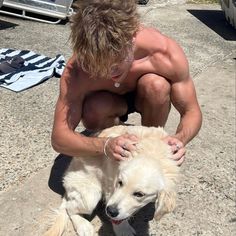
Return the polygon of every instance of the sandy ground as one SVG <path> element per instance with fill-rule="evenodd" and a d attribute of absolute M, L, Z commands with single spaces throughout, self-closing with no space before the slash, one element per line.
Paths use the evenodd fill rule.
<path fill-rule="evenodd" d="M 145 209 L 135 222 L 135 226 L 139 236 L 156 236 L 165 235 L 178 236 L 203 235 L 210 236 L 221 235 L 230 236 L 236 234 L 235 197 L 235 92 L 236 66 L 236 32 L 225 23 L 223 15 L 218 5 L 196 5 L 184 4 L 172 5 L 183 1 L 155 1 L 150 0 L 147 6 L 139 7 L 142 23 L 155 27 L 176 40 L 183 48 L 189 60 L 191 73 L 195 83 L 199 100 L 204 117 L 203 125 L 199 134 L 187 147 L 187 160 L 181 168 L 182 178 L 178 187 L 178 200 L 175 212 L 165 217 L 159 222 L 152 221 L 148 224 L 146 218 L 151 218 L 151 208 Z M 21 93 L 16 93 L 0 88 L 0 191 L 0 236 L 10 235 L 29 236 L 41 235 L 46 227 L 48 208 L 58 206 L 61 197 L 48 188 L 48 180 L 52 164 L 57 155 L 50 146 L 50 134 L 52 126 L 53 112 L 58 92 L 58 78 L 53 78 L 44 83 Z M 0 47 L 27 49 L 53 57 L 57 54 L 62 54 L 68 59 L 71 53 L 68 38 L 70 30 L 68 23 L 56 25 L 49 25 L 0 15 Z M 93 221 L 99 235 L 107 236 L 112 235 L 111 227 L 106 220 L 101 223 L 99 217 L 95 217 Z M 175 130 L 178 120 L 178 115 L 173 108 L 165 130 L 171 133 Z M 140 120 L 138 114 L 131 114 L 128 123 L 139 124 Z M 72 231 L 65 235 L 73 235 Z"/>

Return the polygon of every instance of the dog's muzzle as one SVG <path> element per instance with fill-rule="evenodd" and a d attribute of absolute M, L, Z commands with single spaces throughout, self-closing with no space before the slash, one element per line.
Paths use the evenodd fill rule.
<path fill-rule="evenodd" d="M 123 220 L 124 222 L 124 219 L 120 220 L 118 220 L 112 219 L 118 216 L 119 215 L 119 211 L 116 205 L 111 205 L 106 207 L 106 212 L 107 216 L 111 219 L 112 224 L 116 224 L 117 225 L 121 223 Z"/>
<path fill-rule="evenodd" d="M 107 206 L 106 209 L 106 213 L 110 218 L 114 218 L 118 216 L 119 214 L 119 210 L 118 212 L 117 206 L 113 205 L 109 205 L 111 206 Z"/>

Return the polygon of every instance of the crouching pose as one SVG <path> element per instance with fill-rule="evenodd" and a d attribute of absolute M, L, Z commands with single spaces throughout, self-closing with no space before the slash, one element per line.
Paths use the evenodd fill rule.
<path fill-rule="evenodd" d="M 72 26 L 71 37 L 73 48 L 73 55 L 69 60 L 60 81 L 60 94 L 56 105 L 54 122 L 52 134 L 52 146 L 57 152 L 76 157 L 85 156 L 93 156 L 98 158 L 106 152 L 112 160 L 124 160 L 135 147 L 136 138 L 132 135 L 121 135 L 109 141 L 104 149 L 106 137 L 85 137 L 75 130 L 81 121 L 87 129 L 96 131 L 116 125 L 126 121 L 129 113 L 138 112 L 141 116 L 141 122 L 143 126 L 164 127 L 170 111 L 171 103 L 178 110 L 180 119 L 176 132 L 167 136 L 165 142 L 170 145 L 173 153 L 172 158 L 180 165 L 184 162 L 185 146 L 199 131 L 201 124 L 201 112 L 197 101 L 194 84 L 189 73 L 188 62 L 183 51 L 177 43 L 157 30 L 140 24 L 137 12 L 137 5 L 135 0 L 79 0 L 76 12 L 72 19 Z M 125 150 L 121 144 L 125 142 L 129 143 Z"/>

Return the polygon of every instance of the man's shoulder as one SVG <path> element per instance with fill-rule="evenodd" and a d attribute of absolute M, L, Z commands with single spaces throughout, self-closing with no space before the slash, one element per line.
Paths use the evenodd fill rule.
<path fill-rule="evenodd" d="M 137 33 L 136 34 L 136 38 L 137 40 L 157 38 L 157 39 L 160 38 L 165 38 L 165 37 L 158 29 L 151 27 L 149 27 L 141 25 Z"/>
<path fill-rule="evenodd" d="M 154 28 L 148 27 L 143 27 L 139 32 L 136 39 L 138 48 L 143 54 L 148 56 L 150 63 L 157 73 L 168 79 L 172 81 L 180 80 L 183 76 L 181 75 L 188 73 L 188 64 L 185 55 L 183 51 L 176 41 L 171 38 L 162 34 L 161 32 Z"/>
<path fill-rule="evenodd" d="M 85 93 L 89 92 L 91 85 L 90 87 L 91 80 L 87 74 L 82 70 L 77 62 L 74 58 L 71 58 L 67 63 L 61 78 L 60 81 L 60 85 L 61 91 L 63 91 L 68 94 L 70 94 L 70 97 L 76 97 L 80 95 L 87 94 Z"/>
<path fill-rule="evenodd" d="M 168 49 L 168 45 L 170 42 L 171 41 L 170 38 L 161 33 L 160 31 L 154 28 L 150 27 L 140 27 L 140 29 L 137 33 L 135 40 L 136 43 L 136 47 L 141 50 L 146 52 L 146 53 L 150 55 L 156 53 L 165 54 L 165 53 Z"/>
<path fill-rule="evenodd" d="M 168 36 L 163 34 L 158 30 L 154 28 L 150 27 L 141 27 L 137 34 L 136 39 L 135 39 L 138 49 L 142 49 L 147 52 L 150 56 L 164 57 L 168 57 L 169 59 L 173 58 L 173 55 L 177 54 L 179 58 L 180 57 L 184 57 L 185 56 L 182 49 L 178 43 L 172 38 Z"/>

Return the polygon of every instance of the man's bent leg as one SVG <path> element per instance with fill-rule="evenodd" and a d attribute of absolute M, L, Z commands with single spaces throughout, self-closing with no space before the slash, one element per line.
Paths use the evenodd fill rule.
<path fill-rule="evenodd" d="M 141 114 L 142 120 L 142 125 L 149 126 L 160 126 L 164 127 L 168 117 L 170 109 L 170 93 L 171 87 L 168 81 L 164 78 L 155 74 L 146 74 L 139 79 L 137 87 L 137 95 L 135 105 L 137 109 Z"/>
<path fill-rule="evenodd" d="M 122 96 L 108 92 L 102 91 L 101 92 L 97 92 L 93 93 L 86 97 L 84 102 L 83 104 L 82 117 L 82 121 L 85 127 L 90 130 L 98 130 L 113 126 L 114 125 L 118 125 L 119 123 L 119 117 L 123 115 L 127 112 L 127 106 L 126 102 Z"/>

